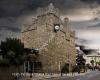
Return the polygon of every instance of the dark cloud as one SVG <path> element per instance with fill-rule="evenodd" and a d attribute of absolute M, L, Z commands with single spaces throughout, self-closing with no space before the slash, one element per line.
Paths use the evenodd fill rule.
<path fill-rule="evenodd" d="M 20 32 L 20 27 L 19 23 L 16 22 L 16 18 L 11 17 L 8 17 L 4 18 L 0 18 L 0 31 L 5 30 L 7 30 L 13 32 Z"/>
<path fill-rule="evenodd" d="M 2 36 L 1 32 L 0 34 L 0 38 Z"/>
<path fill-rule="evenodd" d="M 8 27 L 5 29 L 9 30 L 13 32 L 20 32 L 22 30 L 17 27 Z"/>
<path fill-rule="evenodd" d="M 77 44 L 77 47 L 80 47 L 80 51 L 81 50 L 85 53 L 83 54 L 89 55 L 87 54 L 97 53 L 97 49 L 87 49 L 86 46 Z"/>
<path fill-rule="evenodd" d="M 100 23 L 95 24 L 87 27 L 90 28 L 99 28 L 100 30 Z"/>
<path fill-rule="evenodd" d="M 1 8 L 0 9 L 0 17 L 6 16 L 7 15 L 5 10 Z"/>
<path fill-rule="evenodd" d="M 21 29 L 17 27 L 5 26 L 0 26 L 0 30 L 7 30 L 13 32 L 20 32 Z"/>
<path fill-rule="evenodd" d="M 27 7 L 28 1 L 29 0 L 0 0 L 0 8 L 2 9 L 0 9 L 1 10 L 2 10 L 0 13 L 2 13 L 2 11 L 4 12 L 4 13 L 1 15 L 5 17 L 6 16 L 16 16 L 20 14 L 23 10 L 24 9 Z"/>
<path fill-rule="evenodd" d="M 39 7 L 44 7 L 48 5 L 48 4 L 52 2 L 54 5 L 55 6 L 59 8 L 61 13 L 61 16 L 69 16 L 67 17 L 72 18 L 72 22 L 71 23 L 74 29 L 78 30 L 79 28 L 79 30 L 88 29 L 86 28 L 91 29 L 87 26 L 93 27 L 94 26 L 98 26 L 98 28 L 100 24 L 97 24 L 97 23 L 94 25 L 95 22 L 89 21 L 91 20 L 90 16 L 91 17 L 95 14 L 91 15 L 91 13 L 92 13 L 90 9 L 92 9 L 96 8 L 99 5 L 100 1 L 98 0 L 0 0 L 0 33 L 1 31 L 3 35 L 5 32 L 4 38 L 8 36 L 11 36 L 9 35 L 5 35 L 10 33 L 6 33 L 8 32 L 13 32 L 17 33 L 14 35 L 13 33 L 13 36 L 19 35 L 17 34 L 20 32 L 21 26 L 23 23 L 27 23 L 25 21 L 31 22 L 31 20 L 32 16 L 30 15 L 34 15 L 36 13 L 36 9 Z M 79 42 L 84 45 L 88 43 L 88 40 L 87 40 L 83 38 L 79 38 Z M 94 15 L 99 15 L 98 10 L 96 10 L 96 14 Z M 94 7 L 93 4 L 94 2 L 97 2 Z M 30 16 L 30 20 L 29 17 L 27 19 L 27 15 L 28 16 Z M 91 4 L 92 4 L 92 8 L 91 8 Z M 98 18 L 98 16 L 95 17 Z M 95 19 L 94 16 L 93 18 Z"/>
<path fill-rule="evenodd" d="M 4 16 L 2 17 L 9 16 L 18 16 L 22 14 L 23 12 L 28 11 L 34 10 L 38 7 L 42 7 L 46 5 L 48 5 L 48 3 L 52 0 L 0 0 L 0 16 Z"/>
<path fill-rule="evenodd" d="M 71 22 L 71 25 L 74 30 L 88 30 L 95 29 L 93 30 L 97 29 L 100 29 L 100 20 L 96 21 L 97 20 L 94 20 L 90 19 L 92 20 L 79 21 Z"/>
<path fill-rule="evenodd" d="M 86 3 L 92 3 L 96 2 L 100 4 L 100 0 L 79 0 L 82 1 Z"/>
<path fill-rule="evenodd" d="M 66 9 L 68 13 L 71 9 L 72 12 L 75 8 L 81 8 L 86 7 L 87 4 L 84 3 L 89 3 L 98 2 L 99 4 L 100 0 L 91 0 L 93 1 L 89 0 L 0 0 L 0 17 L 3 16 L 1 17 L 10 16 L 17 16 L 22 15 L 23 12 L 32 11 L 37 9 L 37 7 L 42 7 L 46 6 L 50 3 L 52 2 L 56 7 L 60 8 L 60 9 L 63 13 L 67 12 L 65 11 Z"/>
<path fill-rule="evenodd" d="M 83 49 L 82 51 L 87 55 L 92 53 L 96 53 L 98 51 L 95 49 Z"/>
<path fill-rule="evenodd" d="M 75 1 L 73 0 L 0 0 L 0 17 L 3 18 L 1 17 L 5 18 L 0 20 L 0 30 L 4 29 L 7 30 L 15 32 L 19 32 L 20 30 L 20 22 L 16 24 L 16 18 L 17 17 L 25 15 L 27 16 L 28 15 L 35 13 L 36 9 L 39 7 L 44 7 L 48 5 L 48 4 L 52 2 L 56 7 L 60 8 L 60 11 L 63 13 L 67 10 L 68 13 L 72 8 L 78 7 L 77 6 L 78 3 L 76 3 L 80 0 Z M 12 17 L 15 17 L 15 18 L 11 18 Z M 11 17 L 9 18 L 7 17 Z M 64 5 L 61 5 L 62 4 Z"/>
<path fill-rule="evenodd" d="M 0 16 L 5 16 L 3 17 L 8 16 L 16 16 L 20 15 L 24 12 L 27 11 L 25 12 L 29 11 L 33 10 L 32 11 L 37 9 L 37 7 L 42 7 L 47 6 L 50 2 L 51 4 L 51 2 L 55 4 L 53 5 L 55 5 L 59 8 L 61 8 L 59 9 L 63 12 L 65 12 L 66 9 L 68 13 L 68 10 L 70 10 L 74 8 L 81 8 L 81 5 L 83 8 L 82 4 L 84 3 L 81 4 L 80 0 L 75 0 L 77 1 L 73 0 L 0 0 Z"/>

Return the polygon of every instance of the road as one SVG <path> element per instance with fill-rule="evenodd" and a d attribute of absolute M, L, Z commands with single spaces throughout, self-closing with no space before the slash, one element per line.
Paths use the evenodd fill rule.
<path fill-rule="evenodd" d="M 60 77 L 48 79 L 45 80 L 100 80 L 100 71 L 93 71 L 84 75 L 71 77 L 66 77 L 68 76 L 64 77 Z"/>

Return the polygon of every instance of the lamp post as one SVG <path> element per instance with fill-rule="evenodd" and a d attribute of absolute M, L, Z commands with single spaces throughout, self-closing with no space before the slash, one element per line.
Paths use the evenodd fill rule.
<path fill-rule="evenodd" d="M 35 64 L 34 64 L 36 61 L 38 56 L 39 50 L 38 48 L 33 48 L 30 50 L 30 54 L 27 56 L 29 56 L 28 65 L 28 70 L 30 74 L 30 78 L 32 78 L 32 73 L 36 72 L 35 71 Z"/>

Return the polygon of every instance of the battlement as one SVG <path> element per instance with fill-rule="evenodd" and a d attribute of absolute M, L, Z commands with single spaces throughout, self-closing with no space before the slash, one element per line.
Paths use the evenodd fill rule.
<path fill-rule="evenodd" d="M 37 11 L 37 16 L 46 15 L 44 14 L 52 13 L 58 16 L 60 15 L 59 10 L 57 7 L 56 9 L 52 3 L 51 3 L 46 7 L 42 8 L 38 8 Z"/>

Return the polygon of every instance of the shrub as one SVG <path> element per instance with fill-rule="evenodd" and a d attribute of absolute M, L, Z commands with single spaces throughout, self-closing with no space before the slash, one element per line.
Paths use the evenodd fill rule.
<path fill-rule="evenodd" d="M 61 73 L 68 73 L 69 71 L 69 64 L 64 64 L 64 65 L 61 70 Z"/>

